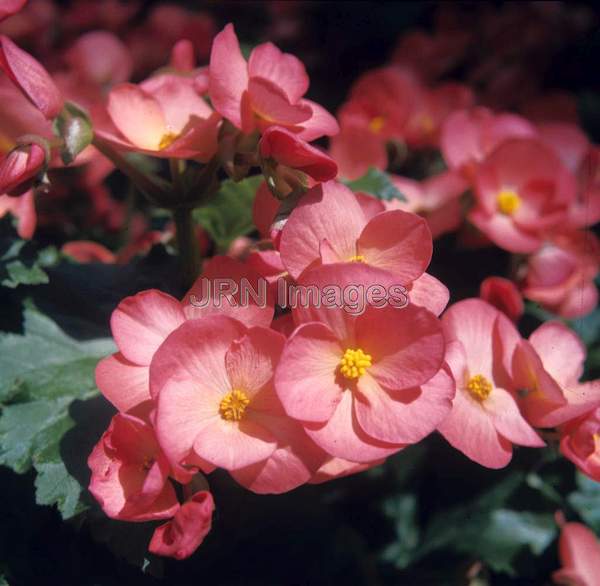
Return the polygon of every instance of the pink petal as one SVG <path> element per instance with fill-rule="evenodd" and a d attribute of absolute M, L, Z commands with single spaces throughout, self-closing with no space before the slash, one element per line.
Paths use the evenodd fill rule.
<path fill-rule="evenodd" d="M 498 434 L 490 416 L 480 403 L 471 398 L 465 390 L 457 389 L 452 410 L 447 418 L 439 425 L 438 430 L 452 446 L 463 453 L 469 458 L 483 466 L 490 468 L 503 468 L 509 463 L 512 457 L 512 444 L 506 439 Z"/>
<path fill-rule="evenodd" d="M 594 533 L 582 523 L 566 523 L 562 530 L 559 545 L 560 556 L 563 568 L 552 575 L 555 582 L 580 586 L 593 586 L 597 581 L 600 570 L 600 544 Z"/>
<path fill-rule="evenodd" d="M 378 308 L 370 306 L 366 309 L 365 313 L 357 318 L 356 333 L 356 345 L 373 357 L 373 364 L 369 369 L 369 374 L 380 384 L 390 389 L 396 390 L 419 386 L 433 377 L 439 370 L 444 360 L 445 344 L 441 323 L 430 311 L 413 305 L 398 309 L 389 306 Z"/>
<path fill-rule="evenodd" d="M 376 215 L 387 210 L 383 201 L 371 195 L 365 193 L 357 192 L 355 196 L 360 205 L 366 220 L 369 221 Z"/>
<path fill-rule="evenodd" d="M 27 0 L 4 0 L 0 8 L 0 22 L 13 15 L 17 13 L 22 9 L 25 4 Z"/>
<path fill-rule="evenodd" d="M 249 329 L 245 335 L 237 340 L 233 341 L 225 356 L 225 365 L 232 388 L 243 389 L 249 396 L 257 393 L 272 382 L 275 368 L 280 358 L 285 342 L 285 336 L 266 328 L 256 327 Z"/>
<path fill-rule="evenodd" d="M 529 424 L 525 420 L 522 416 L 515 400 L 506 390 L 498 387 L 493 389 L 489 396 L 482 404 L 489 415 L 497 431 L 504 437 L 515 444 L 532 447 L 543 447 L 545 444 Z"/>
<path fill-rule="evenodd" d="M 243 336 L 248 331 L 242 323 L 223 315 L 213 315 L 200 319 L 187 321 L 170 335 L 155 354 L 150 366 L 151 395 L 155 399 L 165 384 L 174 381 L 181 381 L 210 389 L 211 396 L 222 395 L 232 390 L 225 364 L 225 356 L 233 341 Z"/>
<path fill-rule="evenodd" d="M 370 437 L 362 431 L 354 415 L 352 391 L 346 390 L 343 394 L 332 416 L 325 424 L 305 424 L 305 430 L 308 436 L 319 446 L 332 456 L 363 463 L 377 461 L 401 450 L 405 446 L 380 442 Z"/>
<path fill-rule="evenodd" d="M 309 323 L 299 327 L 286 343 L 275 376 L 275 389 L 287 414 L 295 419 L 306 421 L 325 421 L 330 418 L 342 394 L 342 389 L 336 380 L 336 370 L 343 354 L 343 351 L 334 335 L 325 325 L 317 323 Z"/>
<path fill-rule="evenodd" d="M 423 218 L 412 213 L 398 210 L 380 213 L 369 221 L 363 229 L 357 242 L 358 253 L 363 255 L 367 263 L 389 271 L 403 283 L 408 284 L 422 275 L 425 271 L 430 262 L 433 249 L 431 234 L 426 222 Z"/>
<path fill-rule="evenodd" d="M 101 360 L 96 367 L 96 383 L 101 393 L 120 411 L 125 412 L 150 399 L 149 384 L 149 366 L 140 366 L 127 360 L 122 354 L 116 353 Z"/>
<path fill-rule="evenodd" d="M 594 281 L 585 281 L 578 286 L 570 290 L 565 299 L 560 305 L 557 312 L 560 316 L 570 319 L 580 318 L 592 312 L 598 305 L 599 293 Z"/>
<path fill-rule="evenodd" d="M 354 403 L 357 421 L 362 429 L 371 437 L 384 442 L 408 444 L 416 443 L 431 433 L 448 415 L 452 407 L 452 402 L 455 392 L 455 383 L 448 367 L 444 367 L 437 374 L 421 387 L 399 391 L 388 391 L 380 386 L 374 378 L 367 373 L 358 380 L 358 394 Z"/>
<path fill-rule="evenodd" d="M 584 345 L 577 335 L 565 325 L 556 321 L 551 321 L 543 324 L 533 332 L 529 338 L 531 344 L 539 356 L 546 371 L 562 386 L 569 386 L 576 383 L 582 375 L 586 352 Z"/>
<path fill-rule="evenodd" d="M 272 225 L 276 214 L 279 209 L 281 202 L 274 197 L 267 185 L 266 182 L 262 182 L 257 191 L 253 206 L 253 221 L 261 236 L 264 238 L 268 237 Z"/>
<path fill-rule="evenodd" d="M 241 111 L 241 105 L 243 93 L 248 88 L 248 71 L 247 64 L 240 50 L 239 43 L 232 24 L 228 24 L 214 39 L 211 52 L 209 71 L 209 93 L 213 106 L 221 115 L 229 120 L 238 128 L 242 128 Z"/>
<path fill-rule="evenodd" d="M 436 278 L 427 273 L 423 273 L 419 278 L 415 280 L 407 287 L 408 291 L 408 296 L 410 303 L 423 307 L 438 316 L 443 312 L 448 303 L 450 295 L 448 288 Z"/>
<path fill-rule="evenodd" d="M 205 422 L 196 436 L 193 447 L 196 454 L 205 460 L 218 467 L 228 470 L 235 470 L 246 467 L 269 458 L 277 447 L 277 441 L 274 435 L 266 428 L 247 416 L 240 421 L 226 421 L 219 416 Z"/>
<path fill-rule="evenodd" d="M 299 101 L 302 105 L 307 106 L 311 109 L 311 115 L 309 119 L 302 122 L 301 129 L 298 133 L 298 137 L 308 142 L 313 141 L 324 136 L 333 136 L 340 132 L 340 128 L 335 117 L 321 106 L 310 100 L 303 99 Z"/>
<path fill-rule="evenodd" d="M 346 258 L 356 255 L 356 242 L 366 222 L 362 210 L 353 193 L 346 187 L 333 181 L 316 185 L 305 194 L 288 219 L 281 236 L 280 249 L 283 263 L 292 276 L 297 279 L 301 273 L 319 257 L 320 242 L 326 238 L 339 255 Z"/>
<path fill-rule="evenodd" d="M 55 118 L 63 108 L 64 100 L 61 93 L 48 73 L 40 63 L 16 45 L 5 35 L 0 35 L 0 68 L 17 87 L 44 115 L 48 119 Z"/>
<path fill-rule="evenodd" d="M 384 463 L 385 458 L 367 463 L 359 463 L 353 462 L 339 458 L 335 458 L 331 457 L 319 468 L 309 482 L 309 484 L 318 484 L 331 481 L 332 480 L 361 472 Z"/>
<path fill-rule="evenodd" d="M 159 104 L 155 98 L 145 92 L 137 86 L 132 84 L 122 84 L 113 88 L 109 94 L 107 109 L 113 123 L 124 136 L 136 147 L 152 150 L 159 150 L 162 139 L 170 132 L 166 124 L 165 118 Z"/>
<path fill-rule="evenodd" d="M 149 551 L 155 554 L 183 560 L 193 554 L 210 531 L 212 523 L 212 516 L 214 509 L 214 503 L 211 493 L 207 491 L 199 491 L 180 507 L 172 521 L 158 527 L 154 531 L 149 547 Z"/>
<path fill-rule="evenodd" d="M 248 83 L 248 89 L 251 105 L 254 110 L 268 125 L 273 124 L 279 124 L 287 126 L 295 126 L 309 119 L 312 114 L 312 110 L 310 106 L 302 102 L 297 104 L 291 103 L 284 91 L 268 79 L 257 77 L 251 77 Z"/>
<path fill-rule="evenodd" d="M 185 321 L 185 317 L 178 301 L 172 297 L 160 291 L 154 289 L 145 291 L 124 299 L 118 306 L 111 316 L 111 329 L 116 343 L 124 357 L 131 362 L 141 365 L 149 365 L 155 352 L 169 334 Z"/>
<path fill-rule="evenodd" d="M 283 53 L 272 43 L 264 43 L 254 48 L 248 62 L 248 70 L 250 77 L 257 77 L 266 79 L 285 91 L 289 102 L 294 104 L 307 92 L 309 84 L 309 79 L 303 64 L 299 59 L 292 55 Z"/>

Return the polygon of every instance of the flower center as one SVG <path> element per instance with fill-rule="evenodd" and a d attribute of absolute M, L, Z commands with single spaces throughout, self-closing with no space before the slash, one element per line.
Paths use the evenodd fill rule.
<path fill-rule="evenodd" d="M 239 390 L 231 390 L 221 401 L 219 407 L 219 412 L 222 418 L 228 421 L 240 421 L 242 418 L 246 408 L 250 402 L 250 400 L 244 392 Z"/>
<path fill-rule="evenodd" d="M 382 116 L 375 116 L 370 120 L 369 124 L 369 128 L 373 133 L 378 134 L 383 128 L 385 124 L 385 118 Z"/>
<path fill-rule="evenodd" d="M 364 263 L 366 262 L 363 255 L 354 255 L 348 259 L 350 263 L 351 262 Z"/>
<path fill-rule="evenodd" d="M 164 134 L 161 139 L 159 145 L 159 150 L 162 150 L 167 148 L 178 138 L 178 134 L 171 132 L 167 132 L 169 133 Z"/>
<path fill-rule="evenodd" d="M 426 134 L 431 134 L 435 129 L 435 124 L 433 118 L 428 114 L 422 114 L 419 118 L 419 124 L 422 131 Z"/>
<path fill-rule="evenodd" d="M 365 354 L 362 349 L 352 349 L 348 348 L 345 352 L 339 364 L 341 374 L 348 379 L 356 379 L 365 374 L 367 368 L 372 365 L 372 358 L 370 354 Z"/>
<path fill-rule="evenodd" d="M 493 389 L 491 382 L 487 378 L 479 374 L 472 377 L 468 380 L 466 388 L 474 399 L 481 401 L 485 400 L 489 396 Z"/>
<path fill-rule="evenodd" d="M 521 206 L 521 199 L 517 192 L 512 189 L 508 189 L 504 188 L 498 192 L 496 197 L 498 209 L 500 212 L 506 215 L 511 215 Z"/>

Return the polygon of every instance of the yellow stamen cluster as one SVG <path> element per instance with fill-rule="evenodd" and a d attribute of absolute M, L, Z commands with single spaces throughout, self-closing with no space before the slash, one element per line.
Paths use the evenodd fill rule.
<path fill-rule="evenodd" d="M 159 150 L 162 150 L 168 148 L 178 137 L 178 135 L 174 133 L 170 132 L 169 132 L 165 134 L 164 134 L 161 139 L 159 145 Z"/>
<path fill-rule="evenodd" d="M 250 400 L 244 392 L 239 390 L 231 390 L 221 401 L 219 407 L 219 412 L 222 418 L 228 421 L 240 421 L 242 418 L 246 408 L 250 402 Z"/>
<path fill-rule="evenodd" d="M 506 215 L 511 215 L 521 206 L 521 199 L 517 192 L 512 189 L 501 189 L 496 196 L 497 205 L 500 212 Z"/>
<path fill-rule="evenodd" d="M 354 255 L 348 259 L 349 261 L 350 262 L 366 263 L 364 256 L 362 255 Z"/>
<path fill-rule="evenodd" d="M 385 124 L 385 118 L 382 116 L 375 116 L 370 120 L 369 124 L 369 128 L 373 133 L 378 134 L 383 128 Z"/>
<path fill-rule="evenodd" d="M 367 368 L 372 365 L 372 359 L 371 355 L 367 354 L 361 349 L 352 349 L 348 348 L 345 352 L 339 364 L 341 374 L 348 379 L 356 379 L 365 374 Z"/>
<path fill-rule="evenodd" d="M 470 378 L 467 383 L 467 389 L 473 398 L 479 401 L 483 401 L 489 396 L 493 389 L 491 382 L 487 378 L 482 375 L 478 374 Z"/>

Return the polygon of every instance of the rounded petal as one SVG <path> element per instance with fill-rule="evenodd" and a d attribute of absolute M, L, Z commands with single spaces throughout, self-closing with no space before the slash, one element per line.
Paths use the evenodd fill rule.
<path fill-rule="evenodd" d="M 363 255 L 366 263 L 391 272 L 404 284 L 408 284 L 422 275 L 425 271 L 430 262 L 433 249 L 431 234 L 426 221 L 416 214 L 399 210 L 393 210 L 376 215 L 364 227 L 357 241 L 357 248 L 358 254 Z"/>
<path fill-rule="evenodd" d="M 302 99 L 300 103 L 311 108 L 311 115 L 309 119 L 301 123 L 301 128 L 298 132 L 298 137 L 308 142 L 315 140 L 324 136 L 334 136 L 341 130 L 335 117 L 319 104 L 310 100 Z"/>
<path fill-rule="evenodd" d="M 116 353 L 101 360 L 96 367 L 95 376 L 97 385 L 101 393 L 121 412 L 125 412 L 150 399 L 149 382 L 149 366 L 141 366 L 129 361 L 120 353 Z"/>
<path fill-rule="evenodd" d="M 254 111 L 259 115 L 259 125 L 266 127 L 272 124 L 280 124 L 286 126 L 296 126 L 309 119 L 312 114 L 312 110 L 310 106 L 301 101 L 295 104 L 290 102 L 284 90 L 266 78 L 250 77 L 248 84 L 248 90 L 250 102 Z"/>
<path fill-rule="evenodd" d="M 447 305 L 450 297 L 450 293 L 447 287 L 436 278 L 427 273 L 423 273 L 420 277 L 407 286 L 410 303 L 423 307 L 438 316 L 443 312 Z"/>
<path fill-rule="evenodd" d="M 160 291 L 154 289 L 141 292 L 133 296 L 128 297 L 122 300 L 111 316 L 111 329 L 116 343 L 124 357 L 134 363 L 141 365 L 149 365 L 155 352 L 169 334 L 185 321 L 184 313 L 178 301 L 172 297 Z"/>
<path fill-rule="evenodd" d="M 209 93 L 213 106 L 221 115 L 229 120 L 238 128 L 242 128 L 241 112 L 243 95 L 248 86 L 248 66 L 241 52 L 239 44 L 233 25 L 229 24 L 214 38 L 211 52 L 209 70 Z"/>
<path fill-rule="evenodd" d="M 597 581 L 600 570 L 600 544 L 592 531 L 581 523 L 568 523 L 563 526 L 559 543 L 559 552 L 563 568 L 553 574 L 554 581 L 561 584 L 575 584 L 583 586 L 593 586 Z"/>
<path fill-rule="evenodd" d="M 308 323 L 299 327 L 287 341 L 275 374 L 275 389 L 287 414 L 297 420 L 322 422 L 329 419 L 341 397 L 343 389 L 336 379 L 337 368 L 343 354 L 343 350 L 335 336 L 324 324 Z"/>

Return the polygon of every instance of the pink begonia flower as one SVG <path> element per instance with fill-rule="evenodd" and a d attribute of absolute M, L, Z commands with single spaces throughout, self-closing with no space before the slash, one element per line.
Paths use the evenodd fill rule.
<path fill-rule="evenodd" d="M 281 260 L 281 256 L 279 252 L 275 250 L 263 250 L 261 251 L 254 251 L 250 253 L 246 259 L 246 265 L 252 268 L 266 280 L 269 286 L 269 289 L 276 298 L 278 291 L 280 280 L 290 281 L 289 274 L 286 270 Z"/>
<path fill-rule="evenodd" d="M 25 5 L 27 0 L 3 0 L 0 4 L 0 22 L 13 15 L 19 12 Z"/>
<path fill-rule="evenodd" d="M 600 147 L 592 146 L 588 151 L 585 157 L 582 161 L 577 172 L 577 176 L 579 187 L 577 196 L 575 200 L 571 205 L 569 209 L 569 225 L 574 228 L 578 228 L 592 226 L 600 221 Z"/>
<path fill-rule="evenodd" d="M 335 178 L 337 174 L 337 166 L 334 160 L 321 150 L 312 146 L 292 132 L 282 127 L 276 126 L 271 126 L 264 131 L 259 144 L 259 151 L 262 158 L 271 159 L 282 165 L 304 172 L 317 181 L 327 181 Z"/>
<path fill-rule="evenodd" d="M 537 136 L 536 128 L 527 120 L 514 114 L 494 114 L 491 110 L 481 107 L 477 107 L 467 110 L 459 110 L 450 115 L 445 121 L 441 130 L 440 147 L 445 161 L 450 169 L 461 171 L 469 180 L 473 179 L 478 164 L 501 143 L 512 138 L 532 138 Z"/>
<path fill-rule="evenodd" d="M 528 258 L 523 289 L 523 296 L 539 303 L 545 308 L 565 318 L 575 318 L 583 316 L 592 311 L 598 305 L 598 292 L 594 280 L 600 269 L 600 242 L 592 231 L 573 231 L 553 236 L 552 241 L 544 244 L 540 250 Z"/>
<path fill-rule="evenodd" d="M 218 255 L 206 263 L 201 277 L 181 301 L 159 290 L 147 290 L 122 300 L 111 316 L 111 329 L 119 351 L 101 360 L 96 367 L 96 382 L 103 395 L 120 411 L 125 412 L 150 399 L 149 386 L 149 367 L 154 354 L 167 337 L 187 320 L 200 318 L 214 313 L 231 315 L 249 326 L 256 325 L 269 326 L 273 317 L 274 305 L 271 297 L 267 297 L 267 302 L 264 306 L 250 295 L 247 305 L 240 302 L 242 278 L 255 288 L 260 277 L 255 271 L 236 260 Z M 238 285 L 238 290 L 230 299 L 221 299 L 221 304 L 217 306 L 218 299 L 214 294 L 213 286 L 218 279 L 229 279 Z M 194 295 L 195 302 L 203 306 L 194 306 L 189 295 Z"/>
<path fill-rule="evenodd" d="M 150 552 L 158 555 L 175 558 L 179 560 L 187 558 L 192 555 L 201 544 L 211 529 L 214 509 L 214 501 L 212 495 L 209 491 L 204 490 L 196 492 L 176 512 L 173 519 L 155 529 L 149 547 Z"/>
<path fill-rule="evenodd" d="M 15 197 L 7 195 L 0 195 L 0 218 L 10 212 L 17 220 L 17 232 L 20 237 L 24 239 L 30 239 L 34 234 L 37 223 L 37 218 L 34 195 L 32 189 L 22 195 Z"/>
<path fill-rule="evenodd" d="M 8 194 L 14 196 L 18 196 L 29 190 L 32 186 L 37 176 L 43 171 L 46 166 L 46 151 L 43 147 L 36 143 L 32 143 L 16 147 L 0 160 L 0 193 Z"/>
<path fill-rule="evenodd" d="M 105 512 L 110 518 L 132 521 L 145 521 L 172 517 L 179 507 L 174 488 L 169 479 L 169 465 L 158 444 L 151 425 L 139 418 L 129 415 L 120 413 L 114 416 L 107 430 L 94 448 L 88 459 L 88 465 L 92 472 L 89 489 Z"/>
<path fill-rule="evenodd" d="M 566 221 L 568 209 L 576 194 L 575 178 L 562 163 L 556 154 L 538 141 L 529 139 L 513 139 L 504 142 L 483 161 L 477 170 L 476 185 L 476 205 L 469 214 L 470 221 L 494 243 L 505 250 L 518 253 L 533 253 L 542 246 L 544 233 Z"/>
<path fill-rule="evenodd" d="M 582 375 L 586 352 L 584 344 L 572 330 L 562 323 L 550 321 L 543 324 L 532 333 L 528 340 L 521 340 L 515 350 L 511 365 L 511 374 L 514 386 L 518 389 L 518 401 L 525 418 L 534 426 L 544 428 L 557 427 L 586 414 L 600 406 L 600 381 L 578 382 Z"/>
<path fill-rule="evenodd" d="M 220 117 L 197 92 L 193 85 L 193 79 L 169 74 L 160 74 L 137 85 L 126 83 L 115 86 L 109 94 L 107 108 L 109 120 L 98 119 L 97 135 L 118 147 L 159 157 L 195 159 L 205 163 L 216 153 L 218 128 L 220 123 Z"/>
<path fill-rule="evenodd" d="M 406 198 L 406 202 L 396 199 L 386 201 L 384 207 L 388 210 L 399 209 L 416 213 L 425 218 L 434 239 L 446 233 L 455 231 L 460 227 L 463 221 L 463 214 L 459 197 L 468 189 L 468 184 L 462 176 L 452 170 L 437 175 L 433 176 L 421 182 L 398 176 L 392 176 L 392 182 Z"/>
<path fill-rule="evenodd" d="M 483 280 L 480 286 L 480 298 L 501 311 L 510 319 L 516 323 L 524 313 L 524 304 L 523 299 L 518 289 L 514 283 L 508 279 L 496 276 L 492 276 Z"/>
<path fill-rule="evenodd" d="M 578 469 L 595 481 L 600 482 L 600 407 L 590 413 L 567 423 L 561 430 L 560 450 L 563 455 L 576 465 Z M 595 382 L 600 386 L 600 381 Z"/>
<path fill-rule="evenodd" d="M 242 469 L 268 459 L 278 448 L 278 430 L 286 425 L 281 421 L 285 415 L 273 388 L 273 375 L 285 341 L 281 334 L 263 327 L 248 328 L 238 321 L 223 315 L 211 315 L 199 320 L 188 321 L 171 334 L 154 355 L 150 369 L 151 393 L 157 403 L 155 424 L 159 441 L 172 465 L 195 465 L 199 460 L 230 471 Z"/>
<path fill-rule="evenodd" d="M 81 35 L 65 54 L 65 59 L 67 63 L 77 74 L 79 78 L 99 86 L 125 82 L 130 78 L 133 67 L 133 62 L 128 48 L 118 37 L 108 31 L 93 31 Z"/>
<path fill-rule="evenodd" d="M 310 267 L 340 262 L 365 264 L 386 271 L 395 277 L 399 283 L 407 287 L 424 277 L 433 297 L 443 296 L 447 290 L 440 282 L 425 273 L 431 259 L 432 249 L 431 234 L 424 219 L 412 213 L 396 210 L 380 213 L 368 219 L 357 198 L 347 186 L 331 181 L 315 186 L 305 194 L 291 214 L 283 229 L 279 247 L 283 264 L 293 278 L 297 279 L 303 271 Z"/>
<path fill-rule="evenodd" d="M 478 299 L 467 299 L 452 305 L 441 318 L 448 344 L 446 358 L 456 382 L 456 393 L 451 413 L 438 428 L 441 433 L 451 445 L 479 464 L 491 468 L 502 468 L 511 461 L 513 444 L 540 448 L 544 443 L 522 416 L 516 401 L 513 397 L 510 378 L 504 367 L 504 362 L 513 354 L 519 335 L 513 325 L 504 315 L 487 303 Z M 502 329 L 507 330 L 513 339 L 510 345 L 502 345 Z"/>
<path fill-rule="evenodd" d="M 562 568 L 554 573 L 552 577 L 555 583 L 565 586 L 597 586 L 600 573 L 600 544 L 594 533 L 587 527 L 580 523 L 571 522 L 563 525 L 559 543 L 559 552 Z"/>
<path fill-rule="evenodd" d="M 98 262 L 108 264 L 113 264 L 117 261 L 114 253 L 101 244 L 91 241 L 82 241 L 70 241 L 64 244 L 61 249 L 62 253 L 70 257 L 80 263 L 87 263 Z"/>
<path fill-rule="evenodd" d="M 48 73 L 39 62 L 12 42 L 6 35 L 0 35 L 0 68 L 4 73 L 38 110 L 48 119 L 55 118 L 62 109 L 64 102 L 63 96 Z"/>
<path fill-rule="evenodd" d="M 317 303 L 298 303 L 292 310 L 297 328 L 286 343 L 275 377 L 275 387 L 287 414 L 301 423 L 309 437 L 330 455 L 361 463 L 382 459 L 409 444 L 417 442 L 430 433 L 449 413 L 454 386 L 449 370 L 443 365 L 444 341 L 440 322 L 430 311 L 412 304 L 401 308 L 389 304 L 365 305 L 361 314 L 351 315 L 352 302 L 345 300 L 343 307 L 333 307 Z M 380 283 L 378 270 L 360 264 L 350 265 L 338 264 L 324 267 L 308 273 L 299 281 L 301 285 L 315 287 L 324 294 L 332 282 L 344 291 L 353 284 Z"/>
<path fill-rule="evenodd" d="M 302 140 L 311 141 L 324 135 L 331 136 L 340 131 L 336 119 L 319 105 L 303 98 L 309 86 L 309 80 L 303 64 L 295 56 L 283 53 L 271 43 L 265 43 L 253 48 L 247 63 L 242 55 L 233 25 L 229 24 L 214 38 L 209 65 L 209 94 L 214 108 L 235 126 L 247 134 L 256 129 L 262 132 L 271 125 L 283 126 L 297 133 Z"/>
<path fill-rule="evenodd" d="M 195 48 L 192 42 L 188 39 L 181 39 L 176 42 L 171 51 L 170 62 L 170 66 L 177 71 L 188 72 L 193 70 L 196 64 Z"/>

